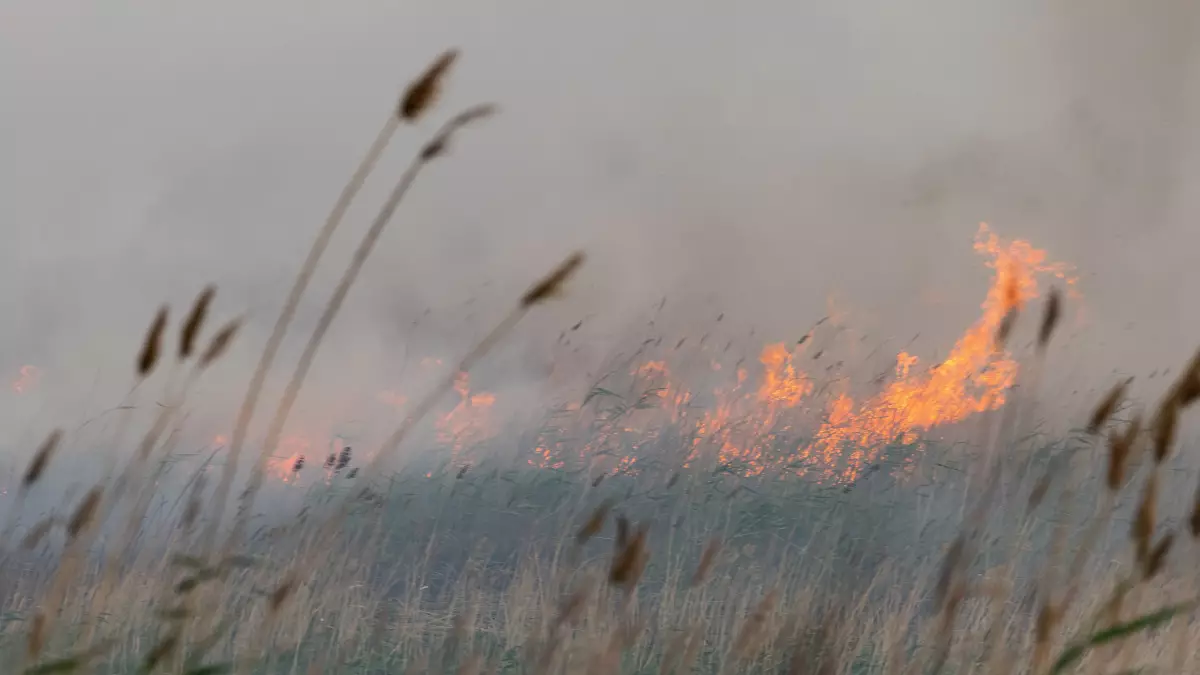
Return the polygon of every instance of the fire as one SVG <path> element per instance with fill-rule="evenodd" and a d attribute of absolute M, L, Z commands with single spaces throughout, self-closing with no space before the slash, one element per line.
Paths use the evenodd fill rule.
<path fill-rule="evenodd" d="M 802 372 L 798 374 L 793 362 L 793 353 L 789 351 L 784 343 L 777 343 L 766 346 L 758 359 L 764 367 L 764 379 L 758 393 L 758 400 L 771 406 L 793 407 L 799 404 L 802 399 L 812 393 L 813 385 L 810 379 Z"/>
<path fill-rule="evenodd" d="M 932 431 L 1002 407 L 1018 377 L 1019 364 L 997 335 L 1008 330 L 1012 318 L 1040 294 L 1039 280 L 1049 275 L 1064 281 L 1068 298 L 1077 298 L 1073 267 L 1049 260 L 1048 253 L 1021 239 L 1005 240 L 981 223 L 972 248 L 985 259 L 992 276 L 978 319 L 960 335 L 944 360 L 929 365 L 908 350 L 897 353 L 888 378 L 874 380 L 883 387 L 869 396 L 855 389 L 841 369 L 862 340 L 849 338 L 847 304 L 830 296 L 826 300 L 827 315 L 795 342 L 769 342 L 748 360 L 715 340 L 706 347 L 703 337 L 696 344 L 697 358 L 682 357 L 680 340 L 667 358 L 653 358 L 609 372 L 615 382 L 603 380 L 579 401 L 550 409 L 529 448 L 531 466 L 556 469 L 579 463 L 604 475 L 640 472 L 646 455 L 687 466 L 714 459 L 722 470 L 745 476 L 798 475 L 828 483 L 851 483 L 874 466 L 888 445 L 897 441 L 912 443 Z M 473 391 L 467 373 L 460 373 L 454 382 L 457 404 L 435 422 L 438 441 L 451 448 L 454 460 L 497 433 L 494 393 Z M 290 482 L 301 456 L 316 464 L 326 459 L 311 435 L 286 438 L 270 464 L 271 475 Z M 398 411 L 406 407 L 407 399 L 395 390 L 379 392 L 376 401 Z M 700 364 L 698 376 L 713 381 L 694 387 L 671 370 Z M 827 379 L 819 384 L 802 364 L 820 362 Z M 840 343 L 812 347 L 817 332 Z M 422 359 L 422 367 L 437 366 L 440 359 Z M 658 457 L 681 447 L 680 456 Z"/>
<path fill-rule="evenodd" d="M 33 389 L 37 384 L 41 376 L 40 370 L 34 366 L 30 365 L 24 365 L 19 370 L 19 374 L 11 383 L 11 390 L 17 394 L 24 394 Z"/>
<path fill-rule="evenodd" d="M 813 383 L 807 374 L 797 368 L 793 360 L 802 350 L 800 344 L 790 350 L 785 343 L 773 343 L 763 347 L 758 359 L 763 371 L 761 383 L 755 392 L 744 391 L 749 374 L 745 368 L 737 369 L 737 382 L 731 390 L 714 392 L 717 404 L 703 415 L 698 424 L 689 463 L 695 460 L 702 445 L 706 442 L 716 447 L 718 461 L 724 465 L 737 467 L 745 475 L 760 475 L 772 465 L 784 459 L 773 454 L 775 437 L 789 428 L 785 417 L 796 409 L 813 392 Z"/>
<path fill-rule="evenodd" d="M 382 403 L 398 411 L 404 408 L 408 401 L 407 397 L 393 390 L 383 390 L 377 396 L 377 400 Z"/>
<path fill-rule="evenodd" d="M 651 409 L 649 397 L 653 397 L 662 402 L 660 407 L 668 411 L 673 422 L 679 422 L 687 416 L 686 408 L 691 400 L 691 393 L 672 378 L 670 371 L 665 362 L 660 360 L 648 362 L 633 370 L 632 374 L 636 380 L 646 387 L 635 405 L 639 409 Z"/>
<path fill-rule="evenodd" d="M 309 460 L 313 459 L 311 452 L 313 445 L 305 436 L 291 435 L 281 439 L 277 449 L 277 453 L 269 458 L 267 462 L 267 473 L 285 483 L 289 483 L 295 481 L 297 462 L 302 458 Z"/>
<path fill-rule="evenodd" d="M 866 401 L 854 412 L 852 400 L 845 394 L 830 403 L 827 422 L 820 428 L 808 453 L 819 463 L 832 467 L 842 465 L 840 479 L 851 481 L 876 458 L 884 445 L 895 440 L 912 443 L 920 432 L 962 420 L 974 414 L 997 409 L 1005 403 L 1007 390 L 1015 383 L 1019 365 L 1008 352 L 997 348 L 995 337 L 1005 317 L 1039 295 L 1037 275 L 1049 273 L 1065 281 L 1072 292 L 1075 281 L 1069 265 L 1047 262 L 1047 253 L 1022 240 L 1006 242 L 981 223 L 975 242 L 975 252 L 991 257 L 987 265 L 994 270 L 992 284 L 982 305 L 983 315 L 958 339 L 948 357 L 936 366 L 917 372 L 918 358 L 903 351 L 896 358 L 896 378 L 884 391 Z"/>
<path fill-rule="evenodd" d="M 456 378 L 454 388 L 460 399 L 458 404 L 437 422 L 437 435 L 439 442 L 451 445 L 453 454 L 457 456 L 463 450 L 484 440 L 492 435 L 491 407 L 497 402 L 495 395 L 487 392 L 471 393 L 468 373 L 459 373 Z"/>
<path fill-rule="evenodd" d="M 532 465 L 547 467 L 565 467 L 567 445 L 560 438 L 585 437 L 589 441 L 577 450 L 579 460 L 594 464 L 603 459 L 613 471 L 636 467 L 639 449 L 660 447 L 653 442 L 672 426 L 689 437 L 685 467 L 710 454 L 725 469 L 744 475 L 792 473 L 835 483 L 853 482 L 894 441 L 913 442 L 926 431 L 1002 407 L 1018 375 L 1018 362 L 996 340 L 1004 321 L 1039 295 L 1039 275 L 1050 275 L 1065 281 L 1068 296 L 1077 297 L 1072 267 L 1049 261 L 1047 253 L 1023 240 L 1003 240 L 982 223 L 974 240 L 974 250 L 985 257 L 993 276 L 978 318 L 957 340 L 946 359 L 930 367 L 905 350 L 895 356 L 893 379 L 879 393 L 857 401 L 845 379 L 832 381 L 824 404 L 814 402 L 815 383 L 798 361 L 813 330 L 793 346 L 781 342 L 764 345 L 758 356 L 757 377 L 739 361 L 733 368 L 737 381 L 715 388 L 703 408 L 696 408 L 696 398 L 662 360 L 650 360 L 630 370 L 633 381 L 626 395 L 604 388 L 604 397 L 581 409 L 563 410 L 578 426 L 571 431 L 555 420 L 552 433 L 539 436 Z M 844 337 L 845 306 L 828 297 L 829 323 Z M 712 373 L 727 372 L 724 364 L 708 355 Z"/>

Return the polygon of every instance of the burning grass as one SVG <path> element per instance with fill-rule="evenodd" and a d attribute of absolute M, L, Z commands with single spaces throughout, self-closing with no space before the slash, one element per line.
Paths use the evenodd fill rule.
<path fill-rule="evenodd" d="M 1192 488 L 1174 449 L 1181 419 L 1200 393 L 1200 355 L 1184 369 L 1145 421 L 1123 406 L 1129 383 L 1117 383 L 1075 431 L 1056 439 L 1027 433 L 1028 420 L 1010 394 L 1021 379 L 1032 402 L 1055 329 L 1075 292 L 1072 271 L 1023 240 L 1006 241 L 982 225 L 974 244 L 994 273 L 980 316 L 936 366 L 901 351 L 887 374 L 856 384 L 838 362 L 814 373 L 812 364 L 837 348 L 819 323 L 796 341 L 769 343 L 748 359 L 704 334 L 688 349 L 721 376 L 697 384 L 675 374 L 688 337 L 663 347 L 660 335 L 619 359 L 582 399 L 547 412 L 536 424 L 501 425 L 490 415 L 495 396 L 473 388 L 469 372 L 530 312 L 562 293 L 585 259 L 574 253 L 516 299 L 492 331 L 413 403 L 390 391 L 378 399 L 407 415 L 371 453 L 344 443 L 331 448 L 284 434 L 295 397 L 357 275 L 416 178 L 464 127 L 495 112 L 486 104 L 455 114 L 421 147 L 355 251 L 283 392 L 242 483 L 235 481 L 265 380 L 311 276 L 347 208 L 401 125 L 434 114 L 439 92 L 458 54 L 448 50 L 410 85 L 341 195 L 310 251 L 252 376 L 230 438 L 189 464 L 178 453 L 190 390 L 237 337 L 239 319 L 209 327 L 222 304 L 214 286 L 203 289 L 177 326 L 167 306 L 154 315 L 133 364 L 133 389 L 119 409 L 131 411 L 139 388 L 160 384 L 163 392 L 129 463 L 27 523 L 20 514 L 27 498 L 70 459 L 71 433 L 51 431 L 22 472 L 5 524 L 0 592 L 0 653 L 8 672 L 35 673 L 485 673 L 1010 673 L 1131 672 L 1150 667 L 1196 671 L 1195 586 L 1181 560 L 1200 531 L 1200 499 L 1176 510 L 1168 499 Z M 436 451 L 386 477 L 380 469 L 453 392 L 457 405 L 434 424 Z M 296 509 L 287 521 L 265 522 L 252 511 L 262 491 L 291 499 Z M 1020 319 L 1043 296 L 1032 357 L 1012 348 Z M 933 433 L 957 425 L 979 433 L 976 442 L 954 445 Z M 125 413 L 109 442 L 120 448 L 138 417 Z M 11 385 L 18 393 L 36 383 L 32 368 Z M 1067 290 L 1067 300 L 1038 283 L 1055 277 Z M 172 358 L 166 336 L 175 329 L 179 339 Z"/>

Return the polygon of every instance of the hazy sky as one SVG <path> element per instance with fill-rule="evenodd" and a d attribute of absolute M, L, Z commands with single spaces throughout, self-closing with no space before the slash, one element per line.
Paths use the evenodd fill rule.
<path fill-rule="evenodd" d="M 184 305 L 207 281 L 220 284 L 220 314 L 248 312 L 252 327 L 226 376 L 243 378 L 316 228 L 406 81 L 446 46 L 463 51 L 437 113 L 401 135 L 346 224 L 301 319 L 311 323 L 350 248 L 418 142 L 458 108 L 485 100 L 500 104 L 502 115 L 461 135 L 450 156 L 423 176 L 363 275 L 317 369 L 331 390 L 398 371 L 403 352 L 450 357 L 487 328 L 524 287 L 572 248 L 586 248 L 592 260 L 567 301 L 549 309 L 515 340 L 529 379 L 540 377 L 546 340 L 584 316 L 597 345 L 668 295 L 682 331 L 720 311 L 768 339 L 792 339 L 825 313 L 829 294 L 871 329 L 905 340 L 918 330 L 942 350 L 976 314 L 988 277 L 970 244 L 980 220 L 1005 236 L 1021 236 L 1079 268 L 1091 328 L 1080 349 L 1101 368 L 1147 369 L 1179 362 L 1200 340 L 1194 297 L 1200 287 L 1197 101 L 1197 3 L 1186 0 L 788 1 L 663 0 L 444 2 L 221 0 L 177 2 L 2 0 L 0 9 L 0 311 L 0 375 L 32 362 L 53 370 L 127 367 L 145 324 L 162 300 Z M 431 327 L 413 334 L 408 327 L 428 308 Z"/>

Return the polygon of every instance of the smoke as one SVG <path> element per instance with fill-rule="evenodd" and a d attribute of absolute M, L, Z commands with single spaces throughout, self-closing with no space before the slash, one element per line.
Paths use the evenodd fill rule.
<path fill-rule="evenodd" d="M 311 237 L 405 81 L 448 45 L 464 50 L 438 115 L 484 100 L 501 104 L 501 116 L 461 135 L 449 155 L 423 175 L 366 269 L 320 357 L 295 418 L 341 415 L 384 388 L 420 392 L 426 356 L 450 363 L 507 311 L 525 287 L 574 247 L 589 251 L 589 263 L 566 300 L 539 312 L 474 380 L 485 388 L 538 396 L 548 385 L 578 392 L 614 353 L 651 334 L 700 335 L 718 314 L 744 342 L 795 340 L 835 304 L 876 343 L 921 338 L 913 349 L 931 358 L 975 318 L 989 278 L 970 243 L 980 220 L 1007 237 L 1023 237 L 1079 268 L 1087 319 L 1071 341 L 1070 374 L 1104 381 L 1114 368 L 1137 374 L 1180 362 L 1200 335 L 1188 293 L 1200 280 L 1189 261 L 1200 235 L 1188 216 L 1196 207 L 1196 134 L 1186 125 L 1196 109 L 1196 3 L 1104 0 L 1081 6 L 1025 0 L 967 4 L 942 0 L 803 3 L 473 3 L 454 6 L 356 1 L 303 9 L 274 0 L 121 11 L 81 2 L 16 1 L 1 12 L 5 100 L 0 123 L 12 132 L 0 168 L 5 246 L 0 247 L 1 375 L 35 363 L 44 373 L 39 417 L 13 414 L 14 441 L 39 435 L 55 415 L 111 408 L 123 395 L 140 335 L 160 302 L 171 302 L 178 318 L 206 282 L 218 283 L 217 315 L 248 317 L 240 345 L 197 393 L 197 423 L 222 431 Z M 352 247 L 407 158 L 434 128 L 435 120 L 404 130 L 347 220 L 297 320 L 296 336 L 310 329 Z M 295 362 L 297 338 L 280 363 Z"/>

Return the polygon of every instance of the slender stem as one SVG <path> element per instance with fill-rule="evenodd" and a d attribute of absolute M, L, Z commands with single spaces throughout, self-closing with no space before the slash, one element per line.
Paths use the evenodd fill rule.
<path fill-rule="evenodd" d="M 238 466 L 243 445 L 268 373 L 318 264 L 336 230 L 354 199 L 375 167 L 399 127 L 399 120 L 393 112 L 388 118 L 352 176 L 344 187 L 316 238 L 300 271 L 297 276 L 264 349 L 248 387 L 232 432 L 229 454 L 225 462 L 214 500 L 214 516 L 207 525 L 201 540 L 202 550 L 207 550 L 213 543 L 224 514 L 225 506 Z"/>

